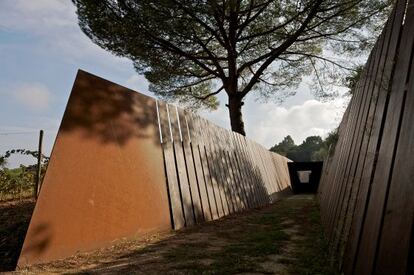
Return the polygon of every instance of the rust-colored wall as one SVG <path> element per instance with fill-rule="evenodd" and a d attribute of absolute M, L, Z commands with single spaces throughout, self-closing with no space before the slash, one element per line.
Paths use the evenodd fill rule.
<path fill-rule="evenodd" d="M 286 158 L 270 152 L 260 145 L 238 134 L 219 127 L 195 114 L 145 96 L 80 70 L 76 79 L 51 157 L 48 169 L 18 263 L 19 267 L 66 257 L 76 253 L 106 246 L 116 239 L 140 236 L 148 233 L 176 229 L 215 219 L 250 208 L 263 206 L 279 199 L 290 187 Z"/>
<path fill-rule="evenodd" d="M 19 267 L 31 264 L 48 261 L 69 256 L 79 251 L 85 251 L 108 245 L 111 241 L 124 237 L 132 237 L 156 231 L 163 231 L 171 229 L 171 224 L 162 152 L 159 136 L 155 100 L 79 70 L 53 150 L 50 162 L 33 215 L 18 263 Z"/>

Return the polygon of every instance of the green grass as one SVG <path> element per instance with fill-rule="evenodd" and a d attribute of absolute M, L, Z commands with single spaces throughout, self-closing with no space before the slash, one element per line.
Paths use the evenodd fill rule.
<path fill-rule="evenodd" d="M 234 274 L 244 272 L 256 272 L 267 273 L 259 264 L 267 260 L 267 256 L 281 254 L 284 246 L 290 242 L 294 242 L 296 248 L 291 256 L 281 259 L 278 263 L 286 265 L 290 274 L 301 274 L 305 275 L 318 274 L 337 274 L 330 267 L 327 253 L 328 249 L 322 231 L 318 206 L 314 200 L 304 199 L 294 199 L 280 201 L 275 206 L 238 217 L 235 225 L 222 225 L 212 232 L 211 240 L 219 241 L 223 243 L 220 249 L 208 250 L 211 243 L 205 241 L 180 244 L 164 253 L 163 255 L 174 269 L 186 274 Z M 300 239 L 293 241 L 285 229 L 291 228 L 293 224 L 297 227 Z M 225 224 L 227 221 L 218 221 Z"/>
<path fill-rule="evenodd" d="M 247 273 L 278 274 L 279 270 L 284 274 L 314 275 L 319 274 L 333 275 L 338 274 L 330 268 L 328 253 L 328 249 L 321 226 L 318 206 L 315 200 L 308 196 L 294 196 L 294 197 L 280 201 L 273 205 L 265 208 L 252 210 L 239 214 L 179 231 L 171 238 L 160 241 L 120 257 L 125 262 L 137 264 L 141 262 L 145 266 L 145 270 L 160 274 L 232 274 Z"/>
<path fill-rule="evenodd" d="M 320 216 L 320 212 L 317 204 L 313 201 L 310 205 L 302 207 L 303 219 L 301 226 L 304 233 L 304 239 L 298 243 L 300 249 L 295 254 L 296 259 L 290 266 L 290 270 L 291 274 L 309 275 L 313 274 L 328 275 L 337 275 L 341 274 L 335 270 L 329 260 L 330 258 L 328 252 L 329 251 L 327 243 L 323 233 L 323 229 L 321 225 Z"/>

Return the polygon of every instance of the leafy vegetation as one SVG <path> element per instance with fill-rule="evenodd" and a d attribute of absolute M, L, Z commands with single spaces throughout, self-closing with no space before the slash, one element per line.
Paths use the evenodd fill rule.
<path fill-rule="evenodd" d="M 7 159 L 14 154 L 21 154 L 31 156 L 37 159 L 38 155 L 38 152 L 29 150 L 21 149 L 15 149 L 7 151 L 3 156 L 0 156 L 0 200 L 5 200 L 17 198 L 21 199 L 32 195 L 35 184 L 37 168 L 37 165 L 21 165 L 17 168 L 10 169 L 6 167 Z M 45 156 L 42 157 L 41 179 L 44 176 L 49 158 Z"/>
<path fill-rule="evenodd" d="M 311 136 L 306 138 L 300 145 L 296 145 L 290 135 L 287 136 L 279 143 L 270 148 L 270 151 L 275 152 L 284 156 L 294 161 L 301 161 L 305 162 L 312 161 L 324 161 L 328 155 L 332 155 L 338 138 L 337 130 L 330 132 L 324 141 L 320 136 Z"/>
<path fill-rule="evenodd" d="M 4 168 L 0 170 L 0 200 L 10 199 L 15 198 L 20 198 L 27 197 L 32 195 L 35 182 L 35 171 L 29 168 L 22 165 L 18 168 L 12 169 Z"/>

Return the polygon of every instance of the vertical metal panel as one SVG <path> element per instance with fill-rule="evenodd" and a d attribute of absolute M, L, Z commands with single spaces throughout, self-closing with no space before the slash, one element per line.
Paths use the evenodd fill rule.
<path fill-rule="evenodd" d="M 233 211 L 231 195 L 227 190 L 227 178 L 228 176 L 225 170 L 225 166 L 223 152 L 221 148 L 222 142 L 219 135 L 218 126 L 210 123 L 213 139 L 213 145 L 215 149 L 217 159 L 216 160 L 216 164 L 217 164 L 216 168 L 218 172 L 219 177 L 218 182 L 219 189 L 222 196 L 224 208 L 225 215 L 231 214 Z"/>
<path fill-rule="evenodd" d="M 270 174 L 271 180 L 269 183 L 269 188 L 270 188 L 269 192 L 271 192 L 271 194 L 278 192 L 277 184 L 279 183 L 278 175 L 277 175 L 274 164 L 274 160 L 272 154 L 267 150 L 263 148 L 263 154 L 262 154 L 266 160 L 265 160 Z"/>
<path fill-rule="evenodd" d="M 183 109 L 178 108 L 178 118 L 180 123 L 182 140 L 182 144 L 184 152 L 185 161 L 187 174 L 188 183 L 190 188 L 192 207 L 194 212 L 195 222 L 199 222 L 203 221 L 203 213 L 200 196 L 195 169 L 193 156 L 190 141 L 190 136 L 189 129 L 187 123 L 186 115 Z"/>
<path fill-rule="evenodd" d="M 213 219 L 218 219 L 220 216 L 219 210 L 219 206 L 221 202 L 218 202 L 219 198 L 216 198 L 216 193 L 213 186 L 213 176 L 208 159 L 211 159 L 209 150 L 207 149 L 209 145 L 206 141 L 207 137 L 205 132 L 205 128 L 204 121 L 198 116 L 194 116 L 195 120 L 197 123 L 197 128 L 199 137 L 199 141 L 202 142 L 199 146 L 200 154 L 206 187 Z"/>
<path fill-rule="evenodd" d="M 365 92 L 366 96 L 365 101 L 362 103 L 360 115 L 354 136 L 354 142 L 349 153 L 349 159 L 342 183 L 345 187 L 343 196 L 338 213 L 338 220 L 335 229 L 337 233 L 336 239 L 334 241 L 334 250 L 340 252 L 343 248 L 339 246 L 344 242 L 343 228 L 347 218 L 351 214 L 348 213 L 351 194 L 355 186 L 353 185 L 354 181 L 355 173 L 357 166 L 362 164 L 359 161 L 361 155 L 363 155 L 362 150 L 362 145 L 363 137 L 368 129 L 367 120 L 370 109 L 373 110 L 376 103 L 376 99 L 378 96 L 376 93 L 377 89 L 375 89 L 381 79 L 384 63 L 385 57 L 387 53 L 389 33 L 392 26 L 389 23 L 387 28 L 385 28 L 377 43 L 377 49 L 373 67 L 372 70 L 372 76 Z"/>
<path fill-rule="evenodd" d="M 238 134 L 237 136 L 236 134 L 236 139 L 238 143 L 240 152 L 241 152 L 241 168 L 245 173 L 246 187 L 247 195 L 249 198 L 251 203 L 251 207 L 257 207 L 258 205 L 258 200 L 256 195 L 255 184 L 255 180 L 252 175 L 254 171 L 254 167 L 253 166 L 249 160 L 246 150 L 246 146 L 243 142 L 243 140 L 242 136 Z"/>
<path fill-rule="evenodd" d="M 246 173 L 245 169 L 243 169 L 242 158 L 242 154 L 237 140 L 237 136 L 238 134 L 234 132 L 231 132 L 231 137 L 234 150 L 233 151 L 234 158 L 235 160 L 236 172 L 238 176 L 239 181 L 238 183 L 244 198 L 245 204 L 247 208 L 251 208 L 252 206 L 251 205 L 250 198 L 248 194 L 248 185 Z"/>
<path fill-rule="evenodd" d="M 158 109 L 160 121 L 160 126 L 162 137 L 162 145 L 164 157 L 164 162 L 167 179 L 168 187 L 168 192 L 170 200 L 170 206 L 172 215 L 173 225 L 174 229 L 179 229 L 185 226 L 185 220 L 182 205 L 179 184 L 175 159 L 174 153 L 172 133 L 170 127 L 170 121 L 169 116 L 167 110 L 167 106 L 165 103 L 158 101 Z"/>
<path fill-rule="evenodd" d="M 367 149 L 365 155 L 361 154 L 363 158 L 363 163 L 359 167 L 361 171 L 357 173 L 357 177 L 355 181 L 357 188 L 355 195 L 354 209 L 351 214 L 352 220 L 350 222 L 349 229 L 345 228 L 345 234 L 349 233 L 349 239 L 347 239 L 346 247 L 344 255 L 345 271 L 349 274 L 352 272 L 362 224 L 367 200 L 370 188 L 371 175 L 375 164 L 375 158 L 381 138 L 383 126 L 385 119 L 384 113 L 388 105 L 388 93 L 398 42 L 400 38 L 400 30 L 405 7 L 405 0 L 403 4 L 399 3 L 392 14 L 389 24 L 392 28 L 388 35 L 389 37 L 389 45 L 386 54 L 386 58 L 382 75 L 380 80 L 376 83 L 378 91 L 377 100 L 375 107 L 370 115 L 367 125 L 371 129 L 365 140 L 368 140 Z"/>
<path fill-rule="evenodd" d="M 272 163 L 275 175 L 275 177 L 273 183 L 273 193 L 281 191 L 284 189 L 282 185 L 281 175 L 278 169 L 278 160 L 275 155 L 275 154 L 271 153 L 270 156 L 272 159 Z"/>
<path fill-rule="evenodd" d="M 357 90 L 355 91 L 356 95 L 355 104 L 357 105 L 352 106 L 352 110 L 349 122 L 345 130 L 345 134 L 343 136 L 343 143 L 341 147 L 338 163 L 338 168 L 335 172 L 332 179 L 335 185 L 333 190 L 334 190 L 332 198 L 330 202 L 329 211 L 331 212 L 329 224 L 329 239 L 332 240 L 335 238 L 335 227 L 338 217 L 338 210 L 340 206 L 339 202 L 340 202 L 343 195 L 344 186 L 342 183 L 342 178 L 344 174 L 346 165 L 348 161 L 347 157 L 354 140 L 354 136 L 355 130 L 360 112 L 359 106 L 361 105 L 365 98 L 364 92 L 369 82 L 369 78 L 364 77 L 364 81 L 360 84 Z M 376 50 L 371 53 L 368 64 L 370 64 L 366 70 L 365 69 L 364 75 L 370 75 L 373 64 L 374 54 Z"/>
<path fill-rule="evenodd" d="M 186 227 L 187 226 L 194 224 L 195 220 L 192 205 L 191 191 L 189 186 L 185 160 L 182 140 L 181 133 L 180 124 L 178 118 L 178 112 L 175 106 L 171 105 L 167 105 L 167 110 L 169 115 L 171 131 L 172 132 L 174 153 L 179 184 L 181 196 L 181 202 L 183 207 Z"/>
<path fill-rule="evenodd" d="M 208 193 L 203 170 L 202 158 L 200 155 L 200 150 L 199 148 L 200 144 L 199 140 L 197 120 L 194 120 L 194 114 L 190 113 L 186 114 L 187 119 L 187 123 L 190 135 L 191 141 L 191 150 L 193 155 L 194 165 L 198 186 L 200 194 L 201 203 L 204 217 L 204 220 L 208 221 L 212 220 L 211 208 L 208 196 Z"/>
<path fill-rule="evenodd" d="M 268 174 L 264 164 L 262 161 L 260 154 L 260 150 L 255 142 L 253 141 L 247 140 L 250 144 L 250 146 L 254 161 L 258 168 L 258 175 L 260 175 L 261 181 L 259 185 L 258 184 L 259 189 L 259 193 L 261 200 L 261 205 L 265 205 L 269 203 L 268 199 L 268 195 L 267 184 L 269 179 L 268 178 Z"/>
<path fill-rule="evenodd" d="M 213 189 L 217 207 L 218 217 L 222 217 L 225 215 L 221 192 L 218 186 L 218 182 L 219 176 L 217 168 L 217 164 L 216 162 L 217 158 L 213 147 L 211 138 L 212 136 L 210 127 L 209 122 L 201 118 L 200 120 L 202 124 L 202 128 L 204 140 L 206 144 L 205 148 L 207 157 L 206 158 L 208 165 L 210 173 L 211 183 L 212 189 Z"/>
<path fill-rule="evenodd" d="M 266 194 L 271 194 L 275 190 L 272 190 L 272 184 L 276 179 L 275 180 L 275 175 L 272 174 L 271 166 L 270 166 L 272 162 L 271 161 L 267 156 L 269 156 L 270 155 L 268 151 L 257 143 L 255 143 L 255 149 L 257 153 L 262 166 L 263 166 L 263 170 L 266 175 L 266 184 L 265 182 L 266 191 L 265 202 L 267 203 L 271 202 L 269 200 L 269 196 Z"/>
<path fill-rule="evenodd" d="M 48 261 L 69 256 L 79 251 L 86 251 L 112 244 L 114 240 L 126 237 L 132 237 L 171 229 L 169 206 L 165 180 L 162 150 L 159 135 L 155 100 L 85 72 L 79 71 L 61 124 L 41 191 L 31 220 L 18 263 L 19 267 L 31 264 Z"/>
<path fill-rule="evenodd" d="M 261 176 L 262 182 L 260 186 L 261 204 L 264 205 L 268 203 L 268 187 L 267 187 L 269 179 L 268 180 L 268 175 L 267 170 L 263 161 L 260 154 L 260 150 L 255 142 L 251 141 L 249 141 L 249 142 L 251 146 L 252 154 L 254 158 L 254 162 L 257 166 L 258 167 L 259 175 Z"/>
<path fill-rule="evenodd" d="M 262 205 L 261 188 L 263 182 L 261 176 L 260 172 L 258 171 L 258 167 L 256 162 L 254 162 L 254 157 L 253 159 L 250 143 L 246 140 L 245 136 L 241 136 L 241 140 L 244 145 L 246 152 L 246 156 L 248 161 L 248 165 L 253 168 L 251 170 L 250 168 L 252 179 L 252 186 L 255 199 L 256 199 L 257 207 L 259 207 Z"/>
<path fill-rule="evenodd" d="M 226 176 L 227 180 L 227 185 L 226 190 L 228 190 L 227 194 L 230 196 L 231 204 L 233 213 L 234 212 L 238 212 L 239 210 L 239 197 L 234 183 L 233 170 L 232 165 L 228 156 L 228 150 L 230 149 L 230 145 L 228 141 L 228 139 L 225 134 L 226 130 L 222 128 L 218 128 L 219 132 L 219 134 L 222 146 L 222 150 L 221 148 L 224 164 L 224 172 Z"/>
<path fill-rule="evenodd" d="M 414 42 L 414 12 L 408 10 L 405 15 L 406 1 L 400 0 L 397 4 L 380 38 L 371 54 L 364 73 L 357 85 L 357 89 L 340 128 L 340 135 L 335 154 L 325 166 L 319 194 L 323 223 L 331 237 L 333 250 L 344 256 L 344 274 L 405 274 L 409 271 L 408 261 L 412 244 L 414 206 L 412 202 L 413 190 L 407 182 L 411 163 L 407 154 L 412 142 L 414 134 L 409 127 L 413 122 L 410 114 L 406 115 L 407 111 L 413 109 L 408 100 L 407 83 Z M 400 39 L 400 28 L 405 17 L 405 24 Z M 400 48 L 397 54 L 398 44 Z M 413 7 L 408 4 L 409 9 Z"/>
<path fill-rule="evenodd" d="M 409 71 L 410 59 L 406 56 L 410 56 L 413 43 L 412 37 L 409 32 L 411 28 L 404 28 L 403 30 L 400 53 L 398 54 L 395 72 L 391 90 L 388 109 L 386 114 L 385 128 L 378 155 L 378 159 L 373 180 L 372 182 L 373 186 L 371 191 L 365 219 L 365 225 L 363 229 L 358 255 L 364 255 L 364 262 L 357 256 L 356 268 L 355 271 L 367 274 L 373 270 L 378 237 L 380 231 L 384 205 L 389 187 L 389 179 L 392 172 L 391 168 L 395 155 L 395 147 L 394 145 L 397 141 L 405 94 L 407 76 Z"/>
<path fill-rule="evenodd" d="M 273 153 L 271 154 L 273 161 L 273 163 L 276 175 L 275 184 L 275 191 L 278 192 L 284 190 L 287 186 L 287 184 L 285 184 L 283 176 L 284 167 L 280 155 L 280 159 L 279 156 L 277 154 Z"/>
<path fill-rule="evenodd" d="M 247 209 L 248 207 L 246 195 L 245 193 L 243 181 L 245 180 L 241 178 L 241 176 L 240 169 L 238 163 L 238 158 L 234 141 L 233 133 L 229 131 L 228 133 L 227 131 L 230 148 L 230 149 L 228 153 L 229 155 L 230 162 L 231 162 L 234 181 L 234 184 L 237 191 L 238 197 L 240 201 L 240 210 Z"/>
<path fill-rule="evenodd" d="M 375 58 L 378 51 L 377 44 L 372 52 L 367 73 L 367 77 L 364 78 L 364 85 L 357 92 L 359 96 L 355 102 L 356 106 L 354 114 L 351 118 L 354 120 L 348 126 L 347 136 L 345 138 L 347 142 L 344 144 L 343 153 L 341 160 L 340 170 L 337 172 L 337 176 L 334 180 L 337 186 L 336 198 L 333 202 L 333 213 L 330 224 L 330 228 L 331 232 L 329 240 L 334 242 L 337 237 L 336 225 L 339 219 L 340 219 L 339 214 L 342 204 L 342 199 L 344 195 L 345 189 L 345 184 L 343 184 L 348 165 L 352 160 L 350 156 L 350 152 L 351 152 L 355 142 L 355 139 L 359 123 L 361 120 L 361 113 L 363 109 L 364 104 L 368 96 L 366 92 L 371 81 L 373 76 L 372 72 L 375 65 Z"/>
<path fill-rule="evenodd" d="M 375 270 L 375 274 L 410 274 L 414 270 L 408 271 L 408 264 L 414 260 L 409 251 L 414 249 L 413 245 L 414 239 L 413 233 L 414 219 L 414 187 L 413 183 L 414 173 L 414 158 L 413 154 L 414 142 L 414 66 L 414 49 L 413 45 L 414 37 L 414 4 L 412 0 L 408 9 L 406 25 L 407 26 L 406 35 L 410 37 L 407 39 L 411 44 L 406 45 L 407 49 L 411 46 L 411 65 L 410 76 L 407 82 L 406 89 L 404 110 L 392 173 L 387 201 L 384 211 L 384 215 Z"/>
<path fill-rule="evenodd" d="M 210 122 L 210 127 L 212 139 L 212 145 L 214 149 L 216 158 L 215 162 L 215 167 L 217 171 L 218 177 L 217 181 L 224 208 L 224 214 L 227 215 L 233 213 L 233 208 L 232 204 L 231 195 L 227 187 L 227 179 L 228 175 L 225 170 L 225 165 L 222 147 L 223 145 L 220 139 L 219 131 L 217 126 L 211 123 Z"/>

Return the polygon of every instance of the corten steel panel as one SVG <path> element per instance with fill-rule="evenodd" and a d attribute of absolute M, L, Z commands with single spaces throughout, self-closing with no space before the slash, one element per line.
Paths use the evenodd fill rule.
<path fill-rule="evenodd" d="M 209 158 L 206 139 L 207 139 L 204 130 L 204 126 L 201 117 L 194 115 L 193 117 L 196 124 L 195 129 L 197 129 L 197 133 L 199 145 L 198 147 L 199 151 L 200 159 L 202 166 L 202 170 L 206 187 L 209 202 L 209 206 L 211 211 L 211 216 L 213 220 L 217 219 L 219 218 L 218 201 L 216 198 L 215 192 L 213 187 L 212 174 L 211 168 L 208 161 Z"/>
<path fill-rule="evenodd" d="M 18 267 L 41 262 L 45 262 L 71 255 L 79 251 L 85 251 L 111 244 L 114 240 L 125 237 L 134 237 L 149 233 L 170 230 L 171 226 L 162 152 L 160 144 L 155 100 L 82 71 L 79 71 L 58 133 L 45 179 L 30 224 L 18 263 Z"/>
<path fill-rule="evenodd" d="M 160 121 L 160 130 L 162 134 L 163 151 L 164 155 L 166 176 L 167 176 L 168 188 L 173 224 L 174 229 L 179 229 L 185 226 L 185 221 L 184 214 L 181 202 L 181 198 L 178 178 L 177 173 L 177 169 L 175 160 L 175 156 L 173 144 L 173 138 L 170 126 L 169 111 L 168 113 L 167 105 L 163 102 L 158 102 L 158 109 Z"/>
<path fill-rule="evenodd" d="M 192 151 L 191 146 L 190 136 L 188 124 L 187 119 L 187 115 L 183 109 L 178 108 L 178 118 L 180 123 L 181 129 L 182 143 L 186 165 L 187 174 L 188 178 L 188 183 L 190 187 L 191 196 L 191 200 L 193 207 L 194 212 L 195 222 L 198 223 L 203 221 L 203 212 L 200 197 L 199 188 L 196 175 L 196 169 Z"/>
<path fill-rule="evenodd" d="M 205 120 L 206 119 L 201 118 L 200 120 L 202 129 L 203 136 L 205 144 L 206 160 L 211 181 L 211 188 L 212 188 L 216 204 L 217 214 L 215 218 L 219 218 L 224 216 L 224 208 L 221 195 L 218 186 L 218 176 L 216 164 L 215 159 L 216 161 L 215 153 L 213 149 L 211 138 L 212 134 L 210 128 L 210 123 Z"/>
<path fill-rule="evenodd" d="M 202 157 L 200 153 L 200 147 L 199 137 L 197 131 L 198 130 L 197 125 L 196 119 L 192 113 L 187 113 L 187 119 L 190 136 L 191 142 L 191 148 L 193 155 L 195 170 L 200 193 L 201 203 L 205 222 L 212 220 L 210 203 L 209 202 L 208 192 L 206 184 L 202 162 Z"/>
<path fill-rule="evenodd" d="M 174 152 L 177 171 L 180 189 L 181 195 L 181 200 L 184 212 L 185 222 L 185 226 L 189 226 L 195 224 L 194 213 L 193 213 L 191 193 L 189 184 L 188 179 L 185 156 L 183 150 L 183 145 L 181 136 L 180 125 L 178 118 L 178 113 L 177 108 L 171 105 L 167 105 L 167 109 L 169 113 L 170 123 L 173 139 Z"/>

